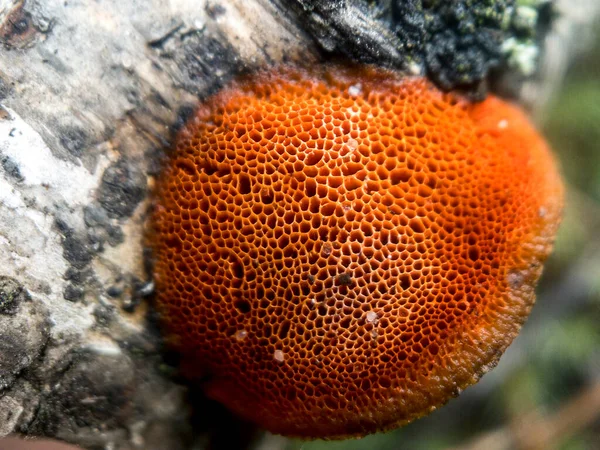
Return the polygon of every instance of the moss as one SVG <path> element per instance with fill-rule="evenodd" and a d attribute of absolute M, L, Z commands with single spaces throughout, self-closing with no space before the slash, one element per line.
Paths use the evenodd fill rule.
<path fill-rule="evenodd" d="M 517 70 L 526 75 L 533 74 L 537 63 L 538 43 L 538 10 L 545 5 L 540 2 L 530 2 L 526 4 L 512 0 L 456 0 L 452 1 L 428 0 L 363 0 L 311 1 L 297 0 L 293 5 L 308 29 L 326 52 L 337 53 L 363 63 L 372 63 L 407 70 L 425 72 L 437 85 L 446 90 L 461 89 L 473 97 L 484 98 L 484 82 L 492 69 Z"/>
<path fill-rule="evenodd" d="M 29 295 L 15 279 L 4 276 L 0 276 L 0 315 L 14 315 L 17 311 L 20 304 L 23 300 L 29 299 Z"/>

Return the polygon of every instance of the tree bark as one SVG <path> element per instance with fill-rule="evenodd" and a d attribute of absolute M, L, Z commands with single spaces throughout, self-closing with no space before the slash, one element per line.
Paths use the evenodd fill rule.
<path fill-rule="evenodd" d="M 194 106 L 198 96 L 213 92 L 240 70 L 273 61 L 315 58 L 298 26 L 276 12 L 270 2 L 231 0 L 226 2 L 144 1 L 66 2 L 51 1 L 0 1 L 0 147 L 0 432 L 0 436 L 16 432 L 34 436 L 51 436 L 87 447 L 163 449 L 188 448 L 192 434 L 185 388 L 172 379 L 161 358 L 161 343 L 144 297 L 151 292 L 143 239 L 151 179 L 175 129 Z"/>

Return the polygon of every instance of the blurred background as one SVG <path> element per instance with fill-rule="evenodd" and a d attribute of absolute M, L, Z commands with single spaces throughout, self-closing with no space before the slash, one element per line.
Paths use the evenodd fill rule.
<path fill-rule="evenodd" d="M 373 435 L 362 439 L 336 442 L 300 442 L 272 436 L 263 442 L 262 449 L 311 450 L 502 450 L 600 450 L 600 35 L 593 46 L 573 61 L 561 86 L 537 113 L 539 124 L 559 158 L 567 184 L 566 212 L 553 255 L 548 261 L 538 289 L 538 299 L 532 314 L 520 334 L 501 359 L 498 366 L 460 396 L 429 416 L 393 432 Z"/>

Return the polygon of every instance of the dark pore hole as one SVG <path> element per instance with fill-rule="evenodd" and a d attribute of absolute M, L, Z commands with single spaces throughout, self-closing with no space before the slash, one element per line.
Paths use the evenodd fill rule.
<path fill-rule="evenodd" d="M 250 313 L 251 309 L 251 305 L 249 301 L 245 299 L 244 299 L 239 298 L 234 300 L 234 307 L 240 312 L 244 314 Z"/>

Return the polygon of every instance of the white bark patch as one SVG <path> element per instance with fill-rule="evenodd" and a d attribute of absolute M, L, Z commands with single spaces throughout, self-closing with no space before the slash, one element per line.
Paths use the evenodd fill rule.
<path fill-rule="evenodd" d="M 54 227 L 55 216 L 60 216 L 75 223 L 81 223 L 81 208 L 88 203 L 93 189 L 98 185 L 101 174 L 108 162 L 105 158 L 97 165 L 95 173 L 88 172 L 84 167 L 55 158 L 39 134 L 13 111 L 5 107 L 10 115 L 10 119 L 0 121 L 0 157 L 9 158 L 19 169 L 21 180 L 13 180 L 7 173 L 0 177 L 0 263 L 4 275 L 25 279 L 29 290 L 34 299 L 42 301 L 49 307 L 53 324 L 52 333 L 81 333 L 93 323 L 91 312 L 92 306 L 75 305 L 65 301 L 62 296 L 65 283 L 63 275 L 68 266 L 63 256 L 63 249 L 60 236 Z"/>

